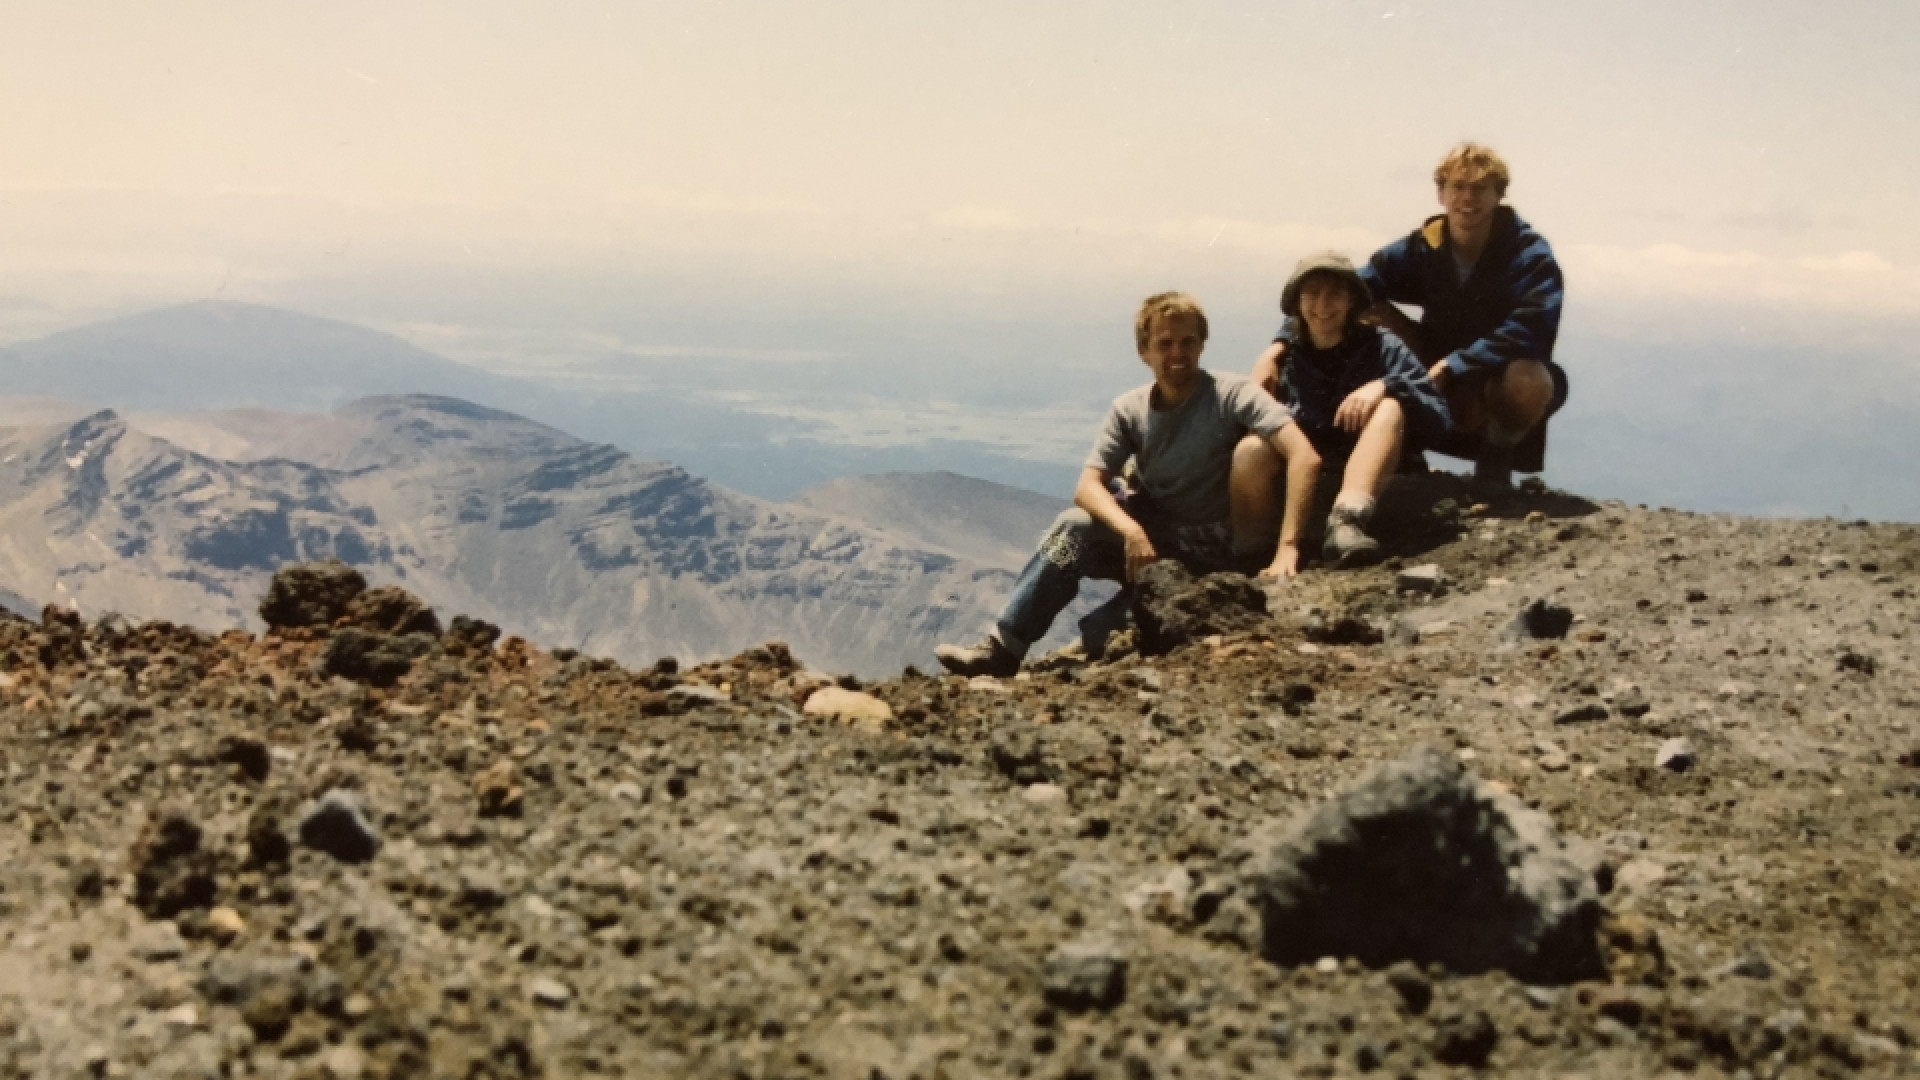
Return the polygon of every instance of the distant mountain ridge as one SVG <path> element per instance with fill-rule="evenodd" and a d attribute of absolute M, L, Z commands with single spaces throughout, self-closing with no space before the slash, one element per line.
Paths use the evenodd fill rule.
<path fill-rule="evenodd" d="M 906 543 L 904 538 L 796 507 L 738 496 L 666 463 L 647 462 L 498 410 L 439 396 L 369 398 L 283 428 L 285 454 L 235 462 L 196 452 L 144 432 L 109 410 L 57 427 L 0 429 L 0 584 L 31 600 L 218 626 L 254 624 L 252 607 L 273 568 L 287 562 L 334 555 L 362 567 L 371 579 L 400 582 L 436 606 L 496 621 L 511 632 L 637 663 L 662 655 L 709 657 L 778 637 L 812 665 L 872 675 L 927 661 L 935 642 L 974 635 L 1000 603 L 1013 577 L 1007 569 Z M 255 416 L 255 452 L 273 451 L 269 416 Z"/>
<path fill-rule="evenodd" d="M 1016 568 L 1024 564 L 1042 533 L 1070 502 L 1041 494 L 949 472 L 896 472 L 838 479 L 798 495 L 788 503 L 878 529 L 912 545 L 994 565 Z"/>
<path fill-rule="evenodd" d="M 220 301 L 201 301 L 127 316 L 0 348 L 0 384 L 15 392 L 94 402 L 109 399 L 117 408 L 194 409 L 243 406 L 322 411 L 364 396 L 429 391 L 485 402 L 513 392 L 515 381 L 447 360 L 396 337 L 340 321 L 257 305 Z"/>

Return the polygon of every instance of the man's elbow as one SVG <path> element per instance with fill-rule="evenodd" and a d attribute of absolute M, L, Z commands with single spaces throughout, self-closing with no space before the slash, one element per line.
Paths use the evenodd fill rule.
<path fill-rule="evenodd" d="M 1082 474 L 1076 486 L 1074 500 L 1076 505 L 1085 510 L 1093 510 L 1099 495 L 1108 493 L 1107 480 L 1106 476 L 1097 470 L 1087 469 Z"/>

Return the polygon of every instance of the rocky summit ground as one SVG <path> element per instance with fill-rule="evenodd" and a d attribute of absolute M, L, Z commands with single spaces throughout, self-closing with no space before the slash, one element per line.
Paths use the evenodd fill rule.
<path fill-rule="evenodd" d="M 1530 494 L 1481 508 L 1434 479 L 1382 511 L 1395 555 L 1383 566 L 1261 590 L 1214 578 L 1173 599 L 1144 656 L 1122 636 L 1100 662 L 1057 655 L 1006 681 L 909 674 L 867 686 L 806 671 L 777 644 L 696 668 L 632 669 L 511 639 L 325 565 L 280 576 L 263 637 L 59 615 L 0 625 L 0 1076 L 193 1077 L 1001 1077 L 1900 1075 L 1920 1068 L 1920 670 L 1920 530 L 1907 526 L 1742 520 Z M 1368 859 L 1368 844 L 1431 861 L 1445 837 L 1404 816 L 1340 817 L 1372 805 L 1358 785 L 1392 761 L 1438 771 L 1460 829 L 1489 829 L 1530 807 L 1559 830 L 1582 960 L 1556 969 L 1407 935 L 1406 903 L 1450 912 L 1447 934 L 1474 939 L 1502 892 L 1453 897 L 1454 875 Z M 1315 918 L 1349 936 L 1301 937 L 1272 897 L 1360 868 Z M 1312 849 L 1318 864 L 1259 876 L 1276 854 Z M 1296 955 L 1317 940 L 1351 940 L 1353 955 Z"/>

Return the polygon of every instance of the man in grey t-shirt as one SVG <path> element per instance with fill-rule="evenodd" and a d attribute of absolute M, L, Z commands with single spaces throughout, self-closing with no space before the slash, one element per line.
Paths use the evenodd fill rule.
<path fill-rule="evenodd" d="M 1265 561 L 1264 548 L 1273 538 L 1252 532 L 1228 485 L 1235 446 L 1249 430 L 1269 442 L 1288 464 L 1286 507 L 1274 555 L 1261 573 L 1290 578 L 1298 569 L 1298 541 L 1321 461 L 1284 406 L 1243 376 L 1207 373 L 1198 363 L 1207 337 L 1207 319 L 1195 300 L 1182 293 L 1164 293 L 1146 299 L 1135 321 L 1136 347 L 1155 380 L 1115 400 L 1076 488 L 1076 507 L 1060 515 L 1017 580 L 1011 598 L 985 641 L 973 646 L 939 645 L 935 655 L 948 670 L 961 675 L 1012 675 L 1087 577 L 1132 581 L 1143 567 L 1163 556 L 1175 558 L 1198 573 L 1249 569 Z M 1130 458 L 1136 467 L 1132 488 L 1117 497 L 1112 486 Z"/>

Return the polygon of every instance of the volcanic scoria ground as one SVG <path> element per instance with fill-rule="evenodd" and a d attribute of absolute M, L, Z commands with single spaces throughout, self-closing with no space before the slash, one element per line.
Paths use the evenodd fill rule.
<path fill-rule="evenodd" d="M 698 667 L 634 670 L 437 617 L 394 588 L 369 590 L 337 563 L 282 573 L 262 637 L 60 614 L 0 624 L 0 1077 L 1172 1077 L 1406 1075 L 1892 1075 L 1920 1073 L 1920 676 L 1920 529 L 1860 523 L 1763 521 L 1591 503 L 1541 491 L 1482 508 L 1433 479 L 1382 511 L 1394 559 L 1266 590 L 1273 613 L 1188 611 L 1194 640 L 1148 657 L 1119 639 L 1101 662 L 1056 655 L 1005 681 L 913 674 L 867 687 L 807 671 L 778 644 Z M 1591 852 L 1600 969 L 1562 985 L 1339 956 L 1271 963 L 1233 895 L 1255 830 L 1307 812 L 1423 744 L 1539 810 Z M 1232 580 L 1207 595 L 1246 598 Z M 1531 632 L 1513 621 L 1537 600 Z"/>

